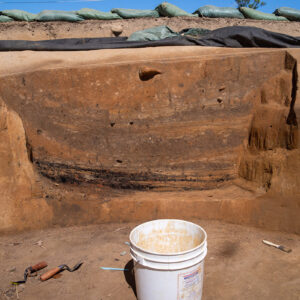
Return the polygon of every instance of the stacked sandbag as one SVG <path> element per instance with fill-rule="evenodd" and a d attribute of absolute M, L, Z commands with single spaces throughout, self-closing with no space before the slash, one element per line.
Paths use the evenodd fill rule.
<path fill-rule="evenodd" d="M 194 12 L 194 14 L 198 14 L 200 17 L 215 18 L 233 18 L 244 19 L 244 15 L 236 8 L 226 7 L 219 7 L 212 5 L 206 5 L 202 7 L 201 7 Z"/>
<path fill-rule="evenodd" d="M 166 26 L 156 26 L 158 27 L 154 27 L 139 31 L 135 32 L 129 36 L 127 40 L 130 41 L 155 41 L 178 36 L 179 34 L 175 32 L 168 27 Z"/>
<path fill-rule="evenodd" d="M 277 9 L 276 8 L 275 13 L 274 11 L 275 15 L 284 17 L 288 19 L 288 20 L 295 21 L 300 21 L 300 10 L 287 7 L 281 7 Z"/>
<path fill-rule="evenodd" d="M 188 13 L 180 8 L 174 5 L 167 2 L 163 2 L 154 9 L 157 10 L 159 12 L 160 16 L 169 17 L 188 16 L 197 17 L 197 15 L 192 14 Z"/>
<path fill-rule="evenodd" d="M 3 10 L 1 13 L 6 16 L 12 18 L 13 20 L 22 21 L 34 21 L 37 15 L 35 14 L 30 13 L 25 11 L 16 9 L 11 9 L 13 10 Z"/>
<path fill-rule="evenodd" d="M 114 8 L 116 9 L 112 9 L 111 12 L 114 13 L 118 14 L 121 18 L 127 19 L 134 18 L 157 18 L 159 17 L 159 13 L 155 10 L 142 10 L 130 9 Z"/>
<path fill-rule="evenodd" d="M 37 21 L 62 21 L 75 22 L 84 20 L 83 18 L 78 15 L 74 12 L 63 11 L 49 10 L 44 10 L 38 14 L 36 18 Z"/>
<path fill-rule="evenodd" d="M 105 12 L 94 9 L 87 8 L 83 8 L 77 11 L 68 11 L 44 10 L 38 14 L 34 14 L 21 10 L 16 9 L 0 11 L 0 23 L 15 21 L 61 21 L 76 22 L 86 20 L 110 20 L 121 19 L 144 18 L 173 17 L 196 17 L 219 18 L 231 18 L 242 19 L 247 18 L 257 20 L 282 21 L 300 21 L 300 10 L 287 7 L 280 7 L 272 14 L 263 12 L 247 7 L 240 7 L 239 9 L 230 7 L 219 7 L 212 5 L 206 5 L 199 8 L 192 14 L 187 12 L 172 4 L 167 2 L 162 2 L 153 10 L 140 10 L 134 9 L 114 8 L 109 12 Z"/>
<path fill-rule="evenodd" d="M 279 21 L 288 21 L 288 19 L 284 17 L 280 16 L 276 16 L 275 14 L 264 13 L 255 9 L 244 7 L 240 7 L 240 10 L 246 18 L 258 20 L 262 20 Z"/>
<path fill-rule="evenodd" d="M 121 19 L 121 18 L 118 14 L 110 12 L 103 12 L 98 10 L 86 8 L 83 8 L 75 13 L 78 15 L 82 18 L 88 20 L 94 19 L 95 20 L 108 20 Z"/>
<path fill-rule="evenodd" d="M 0 23 L 2 23 L 14 21 L 15 20 L 9 17 L 4 15 L 0 15 Z"/>

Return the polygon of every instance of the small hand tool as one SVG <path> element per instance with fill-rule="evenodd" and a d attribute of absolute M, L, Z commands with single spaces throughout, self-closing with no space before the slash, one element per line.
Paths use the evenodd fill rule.
<path fill-rule="evenodd" d="M 118 271 L 129 271 L 129 269 L 119 268 L 105 267 L 99 267 L 103 270 L 107 270 Z"/>
<path fill-rule="evenodd" d="M 29 266 L 29 267 L 25 269 L 24 274 L 24 280 L 20 281 L 12 282 L 13 285 L 17 285 L 26 283 L 28 276 L 32 276 L 30 275 L 48 266 L 46 262 L 44 261 L 43 261 L 33 266 Z"/>
<path fill-rule="evenodd" d="M 68 270 L 69 272 L 73 272 L 79 269 L 83 263 L 84 262 L 79 262 L 79 263 L 75 265 L 72 269 L 70 268 L 65 264 L 59 266 L 41 275 L 40 278 L 41 281 L 45 281 L 51 278 L 55 275 L 65 270 Z"/>
<path fill-rule="evenodd" d="M 292 251 L 292 250 L 284 246 L 275 244 L 269 241 L 265 240 L 262 241 L 262 242 L 267 245 L 270 246 L 274 247 L 281 250 L 282 251 L 289 253 Z"/>

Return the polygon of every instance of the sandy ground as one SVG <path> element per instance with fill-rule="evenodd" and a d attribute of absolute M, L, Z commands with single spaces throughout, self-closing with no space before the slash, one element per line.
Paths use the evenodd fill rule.
<path fill-rule="evenodd" d="M 133 288 L 134 284 L 132 269 L 132 263 L 129 253 L 129 248 L 126 244 L 130 230 L 138 224 L 116 224 L 82 227 L 61 228 L 0 237 L 0 260 L 1 264 L 0 283 L 0 300 L 15 299 L 41 299 L 45 300 L 56 299 L 72 300 L 81 299 L 93 300 L 120 299 L 125 300 L 136 299 Z M 205 261 L 205 272 L 203 300 L 218 299 L 281 299 L 300 299 L 300 237 L 296 235 L 268 231 L 218 222 L 217 221 L 194 221 L 203 226 L 208 234 L 208 254 Z M 24 268 L 45 259 L 49 265 L 44 271 L 64 263 L 72 266 L 81 261 L 85 262 L 78 271 L 71 273 L 64 271 L 59 278 L 49 280 L 41 283 L 36 276 L 28 279 L 27 283 L 16 288 L 9 285 L 12 280 L 22 280 Z M 293 251 L 288 254 L 277 249 L 262 244 L 262 238 L 290 247 Z M 101 266 L 107 267 L 130 268 L 129 272 L 100 270 Z"/>
<path fill-rule="evenodd" d="M 91 37 L 110 37 L 115 36 L 113 31 L 121 31 L 120 36 L 128 36 L 136 31 L 156 26 L 166 25 L 175 31 L 179 31 L 185 28 L 198 27 L 210 29 L 215 29 L 228 26 L 254 26 L 268 30 L 287 34 L 295 36 L 300 36 L 300 22 L 278 21 L 266 21 L 243 19 L 220 19 L 206 18 L 184 17 L 177 17 L 173 18 L 148 18 L 121 20 L 89 20 L 76 23 L 66 22 L 18 22 L 0 23 L 0 40 L 38 40 L 49 39 Z"/>

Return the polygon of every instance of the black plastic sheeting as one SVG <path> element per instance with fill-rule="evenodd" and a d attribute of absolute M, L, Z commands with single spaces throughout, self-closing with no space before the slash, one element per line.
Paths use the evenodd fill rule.
<path fill-rule="evenodd" d="M 127 37 L 91 38 L 80 38 L 64 39 L 37 41 L 11 40 L 0 40 L 0 51 L 21 51 L 25 50 L 44 51 L 75 51 L 86 50 L 109 49 L 132 48 L 154 47 L 163 46 L 193 46 L 197 45 L 202 46 L 241 48 L 245 47 L 280 48 L 295 48 L 300 47 L 300 38 L 269 31 L 254 27 L 236 26 L 226 27 L 215 30 L 208 34 L 200 38 L 196 38 L 180 36 L 172 38 L 168 38 L 157 41 L 127 41 Z"/>
<path fill-rule="evenodd" d="M 0 41 L 0 51 L 20 51 L 24 50 L 45 51 L 75 51 L 86 50 L 109 49 L 132 48 L 154 47 L 163 46 L 184 46 L 197 45 L 196 42 L 190 41 L 183 37 L 166 38 L 166 39 L 155 41 L 127 41 L 127 37 L 116 37 L 112 38 L 82 38 L 60 39 L 54 40 L 34 41 L 12 40 L 5 40 Z"/>
<path fill-rule="evenodd" d="M 201 39 L 199 39 L 200 45 L 205 46 L 238 48 L 247 47 L 278 48 L 295 48 L 300 47 L 300 37 L 295 37 L 284 34 L 274 32 L 255 27 L 241 26 L 234 26 L 230 27 L 226 27 L 215 30 L 210 33 L 206 35 Z"/>

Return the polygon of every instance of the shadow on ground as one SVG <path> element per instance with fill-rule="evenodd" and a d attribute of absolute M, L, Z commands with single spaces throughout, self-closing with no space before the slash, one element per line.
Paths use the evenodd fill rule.
<path fill-rule="evenodd" d="M 136 297 L 137 297 L 136 290 L 136 286 L 134 274 L 134 265 L 133 260 L 129 260 L 131 261 L 128 261 L 124 268 L 124 269 L 128 269 L 128 271 L 124 271 L 124 274 L 126 281 L 132 289 Z"/>

